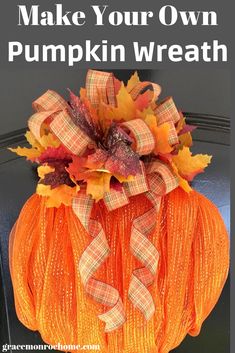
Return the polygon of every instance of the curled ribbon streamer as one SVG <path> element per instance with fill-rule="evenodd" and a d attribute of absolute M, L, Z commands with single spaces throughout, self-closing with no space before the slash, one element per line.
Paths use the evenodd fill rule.
<path fill-rule="evenodd" d="M 150 200 L 153 205 L 151 209 L 133 221 L 130 242 L 130 247 L 132 254 L 145 266 L 134 270 L 132 275 L 128 293 L 130 299 L 135 307 L 137 307 L 143 314 L 147 320 L 151 318 L 155 311 L 154 301 L 148 288 L 154 281 L 156 274 L 159 257 L 158 251 L 148 238 L 155 227 L 156 223 L 156 213 L 159 209 L 161 201 L 161 197 L 174 189 L 178 186 L 178 181 L 172 172 L 169 167 L 160 162 L 154 162 L 149 164 L 147 170 L 150 174 L 147 176 L 149 184 L 149 191 L 145 192 L 146 197 Z"/>
<path fill-rule="evenodd" d="M 79 193 L 73 200 L 72 205 L 73 210 L 86 230 L 94 238 L 83 253 L 79 261 L 79 270 L 81 277 L 81 279 L 87 293 L 91 296 L 98 302 L 106 306 L 112 307 L 111 309 L 104 313 L 98 316 L 101 320 L 105 322 L 105 331 L 109 332 L 121 326 L 125 321 L 125 314 L 122 301 L 119 294 L 118 290 L 113 287 L 112 286 L 93 278 L 93 275 L 109 255 L 110 249 L 103 229 L 100 223 L 90 218 L 91 213 L 94 201 L 87 195 L 83 193 Z"/>
<path fill-rule="evenodd" d="M 144 315 L 147 320 L 151 318 L 154 313 L 155 309 L 154 303 L 151 295 L 147 288 L 149 286 L 153 283 L 156 274 L 159 256 L 158 251 L 148 238 L 148 236 L 154 228 L 155 224 L 155 208 L 153 207 L 147 212 L 133 221 L 130 242 L 130 248 L 132 253 L 145 267 L 134 270 L 131 279 L 128 294 L 130 299 L 135 307 L 137 307 Z"/>

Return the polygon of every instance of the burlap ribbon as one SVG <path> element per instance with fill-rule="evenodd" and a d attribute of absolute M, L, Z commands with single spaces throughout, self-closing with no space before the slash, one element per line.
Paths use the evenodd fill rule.
<path fill-rule="evenodd" d="M 178 180 L 168 165 L 156 160 L 146 166 L 141 162 L 141 172 L 134 177 L 132 181 L 123 183 L 120 191 L 112 189 L 104 194 L 104 203 L 110 212 L 129 203 L 129 197 L 144 193 L 154 206 L 148 211 L 133 221 L 130 242 L 130 248 L 133 255 L 142 263 L 143 267 L 134 270 L 132 276 L 129 288 L 129 297 L 135 307 L 141 311 L 147 320 L 151 318 L 155 310 L 154 301 L 148 289 L 155 279 L 159 255 L 157 250 L 148 238 L 155 225 L 156 212 L 159 208 L 162 196 L 168 193 L 178 186 Z M 80 273 L 86 292 L 96 300 L 110 308 L 98 317 L 105 322 L 105 331 L 109 332 L 121 326 L 125 321 L 125 313 L 122 300 L 117 290 L 109 284 L 98 281 L 94 277 L 95 272 L 109 256 L 110 250 L 103 228 L 99 222 L 91 219 L 91 212 L 94 201 L 81 190 L 72 201 L 72 208 L 84 227 L 93 239 L 83 253 L 78 264 Z M 50 128 L 57 138 L 74 154 L 81 155 L 91 141 L 89 137 L 73 122 L 69 112 L 69 107 L 66 101 L 54 91 L 49 90 L 32 104 L 36 112 L 29 120 L 29 128 L 36 138 L 40 139 L 45 121 L 49 122 Z M 175 123 L 181 118 L 171 97 L 158 105 L 155 102 L 161 90 L 158 85 L 150 82 L 142 82 L 136 84 L 129 92 L 134 101 L 146 89 L 152 89 L 152 107 L 158 120 L 158 125 L 168 122 L 170 126 L 169 143 L 173 145 L 179 141 L 175 127 Z M 86 79 L 86 87 L 87 95 L 93 106 L 97 107 L 100 99 L 107 104 L 116 105 L 116 99 L 114 77 L 112 73 L 89 70 Z M 155 146 L 155 140 L 146 123 L 140 119 L 135 119 L 122 124 L 130 131 L 135 140 L 135 150 L 140 156 L 150 154 Z"/>

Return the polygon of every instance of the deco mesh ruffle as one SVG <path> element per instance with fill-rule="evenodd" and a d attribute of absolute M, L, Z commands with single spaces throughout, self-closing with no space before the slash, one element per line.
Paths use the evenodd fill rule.
<path fill-rule="evenodd" d="M 109 73 L 88 70 L 85 89 L 80 90 L 80 98 L 70 91 L 70 101 L 66 101 L 54 91 L 48 91 L 32 104 L 36 112 L 29 120 L 29 130 L 25 136 L 32 147 L 11 149 L 38 165 L 39 180 L 36 192 L 25 204 L 12 230 L 10 240 L 10 266 L 17 314 L 20 321 L 31 330 L 38 330 L 46 343 L 69 345 L 100 345 L 100 352 L 151 353 L 166 353 L 178 346 L 187 334 L 198 335 L 202 324 L 216 304 L 227 277 L 229 262 L 229 249 L 228 236 L 219 212 L 211 202 L 190 187 L 190 181 L 210 163 L 211 156 L 191 154 L 190 149 L 192 142 L 191 133 L 194 128 L 186 123 L 182 113 L 178 111 L 171 97 L 158 104 L 157 99 L 162 89 L 156 84 L 140 81 L 137 74 L 133 75 L 126 86 Z"/>

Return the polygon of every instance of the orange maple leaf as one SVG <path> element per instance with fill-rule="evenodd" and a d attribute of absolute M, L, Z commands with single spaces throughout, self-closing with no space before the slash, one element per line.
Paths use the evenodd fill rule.
<path fill-rule="evenodd" d="M 79 186 L 71 187 L 67 185 L 61 185 L 55 188 L 51 189 L 51 186 L 38 183 L 36 191 L 40 196 L 46 197 L 46 206 L 49 207 L 56 207 L 56 208 L 60 207 L 62 203 L 66 206 L 70 206 L 72 202 L 73 197 L 76 195 L 79 190 Z"/>
<path fill-rule="evenodd" d="M 207 167 L 211 160 L 212 156 L 200 154 L 193 156 L 189 148 L 184 146 L 181 151 L 180 149 L 178 153 L 178 154 L 172 158 L 173 162 L 175 165 L 180 175 L 185 179 L 189 181 L 190 181 L 198 174 L 203 172 L 206 167 Z"/>
<path fill-rule="evenodd" d="M 127 84 L 126 88 L 129 93 L 136 85 L 137 84 L 140 82 L 139 77 L 137 71 L 135 71 L 135 72 L 130 78 L 127 83 Z"/>
<path fill-rule="evenodd" d="M 167 123 L 165 123 L 159 126 L 155 126 L 152 131 L 153 131 L 155 138 L 155 145 L 154 152 L 156 155 L 159 154 L 169 154 L 172 150 L 173 149 L 171 145 L 169 143 L 169 135 L 171 126 Z"/>
<path fill-rule="evenodd" d="M 28 160 L 34 160 L 39 157 L 41 153 L 38 149 L 22 147 L 18 147 L 16 148 L 8 148 L 10 151 L 15 153 L 20 156 L 28 158 L 26 159 Z"/>
<path fill-rule="evenodd" d="M 136 108 L 135 103 L 125 87 L 123 83 L 122 83 L 121 87 L 116 97 L 117 101 L 117 107 L 109 106 L 107 107 L 106 114 L 108 114 L 108 118 L 115 121 L 116 120 L 121 120 L 128 121 L 133 119 L 136 118 Z"/>

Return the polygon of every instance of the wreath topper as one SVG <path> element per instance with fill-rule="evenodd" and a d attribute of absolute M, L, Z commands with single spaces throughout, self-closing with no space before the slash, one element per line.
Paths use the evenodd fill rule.
<path fill-rule="evenodd" d="M 110 212 L 129 203 L 130 197 L 144 193 L 153 206 L 146 213 L 133 221 L 130 240 L 130 248 L 133 255 L 142 263 L 144 267 L 133 270 L 128 293 L 133 305 L 141 311 L 147 320 L 151 318 L 155 311 L 155 306 L 148 288 L 153 283 L 157 269 L 159 255 L 157 250 L 148 238 L 155 226 L 155 215 L 159 208 L 162 197 L 179 186 L 187 192 L 192 191 L 189 182 L 210 163 L 211 157 L 207 155 L 192 155 L 190 149 L 192 142 L 191 133 L 195 127 L 187 125 L 182 113 L 178 111 L 171 97 L 158 104 L 157 100 L 161 90 L 160 86 L 154 83 L 140 81 L 136 72 L 125 86 L 110 73 L 89 70 L 86 79 L 86 87 L 81 89 L 79 97 L 70 91 L 69 103 L 56 92 L 49 90 L 32 103 L 36 113 L 29 118 L 29 130 L 25 135 L 32 148 L 18 148 L 10 150 L 40 165 L 38 169 L 39 181 L 36 192 L 45 199 L 47 207 L 71 206 L 82 224 L 88 232 L 92 240 L 81 256 L 78 267 L 86 292 L 98 302 L 110 308 L 98 317 L 105 322 L 105 331 L 109 332 L 121 326 L 125 321 L 125 312 L 119 292 L 112 286 L 95 279 L 94 274 L 110 254 L 110 249 L 101 223 L 90 217 L 94 202 L 102 200 Z"/>

